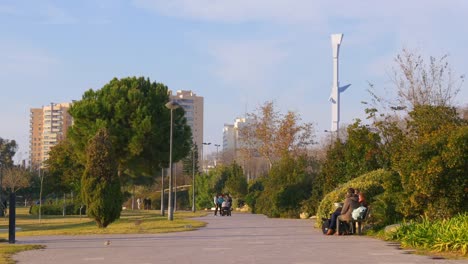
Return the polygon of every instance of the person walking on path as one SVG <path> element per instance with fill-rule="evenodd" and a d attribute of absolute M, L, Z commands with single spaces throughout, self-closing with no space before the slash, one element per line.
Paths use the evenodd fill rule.
<path fill-rule="evenodd" d="M 216 216 L 219 208 L 218 203 L 218 194 L 216 194 L 213 199 L 213 201 L 215 208 L 214 216 Z"/>

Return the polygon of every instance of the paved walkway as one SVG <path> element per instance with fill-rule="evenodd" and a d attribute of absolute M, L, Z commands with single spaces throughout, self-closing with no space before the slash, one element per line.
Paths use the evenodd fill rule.
<path fill-rule="evenodd" d="M 411 254 L 407 251 L 397 249 L 398 245 L 362 236 L 323 236 L 320 230 L 312 228 L 312 220 L 274 219 L 269 219 L 261 215 L 239 214 L 234 213 L 232 217 L 215 217 L 211 215 L 197 219 L 209 223 L 206 227 L 195 231 L 165 234 L 147 235 L 107 235 L 83 236 L 17 237 L 19 244 L 46 244 L 46 249 L 22 252 L 14 257 L 20 264 L 63 263 L 67 264 L 82 263 L 120 263 L 143 264 L 156 263 L 160 264 L 171 263 L 183 264 L 187 263 L 214 264 L 240 263 L 245 264 L 309 264 L 332 263 L 406 263 L 468 263 L 468 260 L 454 260 L 434 259 L 430 257 Z M 108 240 L 111 245 L 105 245 Z"/>

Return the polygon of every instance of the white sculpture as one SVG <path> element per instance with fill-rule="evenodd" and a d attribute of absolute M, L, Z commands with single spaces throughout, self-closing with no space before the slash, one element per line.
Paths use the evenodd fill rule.
<path fill-rule="evenodd" d="M 341 87 L 339 85 L 339 68 L 338 66 L 339 50 L 343 36 L 343 34 L 332 34 L 331 37 L 333 53 L 333 82 L 331 95 L 329 100 L 332 104 L 332 120 L 331 131 L 338 133 L 339 128 L 340 112 L 340 93 L 344 92 L 351 84 L 346 85 Z"/>

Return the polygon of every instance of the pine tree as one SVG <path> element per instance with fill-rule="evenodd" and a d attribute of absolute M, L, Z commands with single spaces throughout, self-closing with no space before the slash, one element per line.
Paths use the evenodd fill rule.
<path fill-rule="evenodd" d="M 82 196 L 87 208 L 87 212 L 88 216 L 94 219 L 99 228 L 104 228 L 120 217 L 122 202 L 123 199 L 120 187 L 120 180 L 118 177 L 118 167 L 107 129 L 100 129 L 94 137 L 89 142 L 86 154 L 87 156 L 87 164 L 82 179 Z"/>

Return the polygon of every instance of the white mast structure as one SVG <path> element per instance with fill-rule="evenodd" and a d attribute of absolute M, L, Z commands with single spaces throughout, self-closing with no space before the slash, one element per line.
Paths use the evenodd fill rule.
<path fill-rule="evenodd" d="M 339 123 L 340 117 L 340 93 L 344 92 L 351 84 L 346 85 L 342 87 L 339 86 L 339 66 L 338 62 L 339 54 L 339 50 L 343 36 L 343 33 L 333 34 L 332 33 L 331 38 L 333 53 L 333 82 L 331 95 L 329 99 L 332 104 L 332 117 L 331 132 L 336 132 L 338 138 Z"/>

